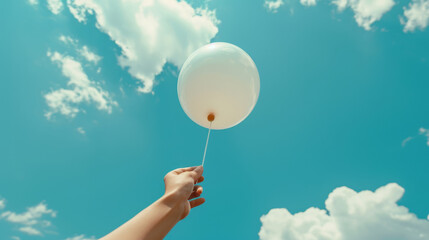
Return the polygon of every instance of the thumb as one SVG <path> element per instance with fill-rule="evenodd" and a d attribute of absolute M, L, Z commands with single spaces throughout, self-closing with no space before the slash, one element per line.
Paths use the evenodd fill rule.
<path fill-rule="evenodd" d="M 192 172 L 192 176 L 194 180 L 194 181 L 198 181 L 202 175 L 204 170 L 203 166 L 199 166 L 195 168 Z"/>

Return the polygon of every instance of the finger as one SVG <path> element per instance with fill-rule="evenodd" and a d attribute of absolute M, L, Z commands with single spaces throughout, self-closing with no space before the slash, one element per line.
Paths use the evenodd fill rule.
<path fill-rule="evenodd" d="M 195 183 L 202 175 L 203 173 L 203 167 L 201 166 L 197 166 L 194 170 L 187 172 L 194 180 Z"/>
<path fill-rule="evenodd" d="M 203 190 L 203 188 L 201 186 L 197 185 L 195 186 L 194 187 L 193 191 L 188 199 L 188 200 L 191 199 L 198 197 L 202 194 Z"/>
<path fill-rule="evenodd" d="M 172 171 L 173 172 L 179 174 L 186 172 L 192 171 L 196 168 L 198 167 L 196 166 L 191 167 L 179 168 Z"/>
<path fill-rule="evenodd" d="M 197 192 L 193 192 L 193 194 L 192 192 L 188 199 L 189 200 L 196 198 L 201 196 L 201 193 Z"/>
<path fill-rule="evenodd" d="M 199 185 L 195 185 L 193 189 L 193 192 L 199 192 L 201 194 L 203 191 L 203 187 Z"/>
<path fill-rule="evenodd" d="M 204 177 L 202 176 L 201 176 L 196 183 L 200 183 L 204 181 Z"/>
<path fill-rule="evenodd" d="M 199 198 L 191 201 L 190 202 L 191 209 L 192 208 L 196 207 L 204 203 L 205 201 L 205 199 L 203 198 Z"/>

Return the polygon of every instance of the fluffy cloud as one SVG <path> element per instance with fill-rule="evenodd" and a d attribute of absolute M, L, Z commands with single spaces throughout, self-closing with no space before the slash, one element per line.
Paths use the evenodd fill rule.
<path fill-rule="evenodd" d="M 317 4 L 316 0 L 300 0 L 300 3 L 305 6 L 315 6 Z"/>
<path fill-rule="evenodd" d="M 4 199 L 0 199 L 0 210 L 5 208 L 6 204 L 6 200 Z"/>
<path fill-rule="evenodd" d="M 78 40 L 76 39 L 74 39 L 69 36 L 60 35 L 59 40 L 64 43 L 67 44 L 71 44 L 75 46 L 78 44 Z"/>
<path fill-rule="evenodd" d="M 336 5 L 339 11 L 343 11 L 345 8 L 350 7 L 354 12 L 354 17 L 358 25 L 366 30 L 371 30 L 371 26 L 375 21 L 379 21 L 383 15 L 391 9 L 395 4 L 394 0 L 333 0 L 332 3 Z"/>
<path fill-rule="evenodd" d="M 38 0 L 28 0 L 28 3 L 31 5 L 38 5 L 39 4 Z"/>
<path fill-rule="evenodd" d="M 82 127 L 78 127 L 77 130 L 80 134 L 85 135 L 86 133 L 86 132 Z"/>
<path fill-rule="evenodd" d="M 56 15 L 60 13 L 63 9 L 63 4 L 61 0 L 47 0 L 47 6 L 50 11 L 54 14 Z"/>
<path fill-rule="evenodd" d="M 38 230 L 30 226 L 26 226 L 24 227 L 20 227 L 19 230 L 20 231 L 25 233 L 29 235 L 39 235 L 39 236 L 43 234 Z"/>
<path fill-rule="evenodd" d="M 122 52 L 118 59 L 120 66 L 127 69 L 132 76 L 141 81 L 144 85 L 137 89 L 145 93 L 152 92 L 155 76 L 161 72 L 165 63 L 169 62 L 179 67 L 183 64 L 189 54 L 198 48 L 208 43 L 218 32 L 217 24 L 219 23 L 215 16 L 215 11 L 199 8 L 195 9 L 185 1 L 169 0 L 159 0 L 145 1 L 133 0 L 127 1 L 105 0 L 68 0 L 67 4 L 70 11 L 79 22 L 86 22 L 87 15 L 95 15 L 97 28 L 104 32 L 121 48 Z"/>
<path fill-rule="evenodd" d="M 61 35 L 59 38 L 60 41 L 75 48 L 75 49 L 79 55 L 83 57 L 86 61 L 94 63 L 96 66 L 101 59 L 101 57 L 100 56 L 96 54 L 92 51 L 85 45 L 81 47 L 79 45 L 79 41 L 68 36 Z"/>
<path fill-rule="evenodd" d="M 429 0 L 412 0 L 412 3 L 409 4 L 408 8 L 404 8 L 404 17 L 407 19 L 402 18 L 400 19 L 402 24 L 404 25 L 404 32 L 414 31 L 417 27 L 418 28 L 422 30 L 428 26 L 429 22 Z"/>
<path fill-rule="evenodd" d="M 335 6 L 336 4 L 338 9 L 340 11 L 342 11 L 348 6 L 349 0 L 332 0 L 332 2 Z"/>
<path fill-rule="evenodd" d="M 33 225 L 37 224 L 40 218 L 44 215 L 48 215 L 52 217 L 56 217 L 56 212 L 51 209 L 48 208 L 46 204 L 42 202 L 35 206 L 31 207 L 29 207 L 25 213 L 19 214 L 9 211 L 7 211 L 1 214 L 1 217 L 6 219 L 7 221 L 26 225 Z"/>
<path fill-rule="evenodd" d="M 53 218 L 56 217 L 56 212 L 53 210 L 48 208 L 46 204 L 42 202 L 35 206 L 27 208 L 27 211 L 22 213 L 17 213 L 10 211 L 6 211 L 1 214 L 0 218 L 5 220 L 9 222 L 17 224 L 19 227 L 19 231 L 23 232 L 29 235 L 42 235 L 41 230 L 51 225 L 51 222 L 44 218 L 49 217 Z"/>
<path fill-rule="evenodd" d="M 45 233 L 48 233 L 52 231 L 47 231 L 47 228 L 53 224 L 46 218 L 55 218 L 57 213 L 53 210 L 48 208 L 48 206 L 43 202 L 35 206 L 27 208 L 27 211 L 22 213 L 18 213 L 11 211 L 5 211 L 0 214 L 0 220 L 4 220 L 14 224 L 16 224 L 18 230 L 28 235 L 37 236 L 41 236 Z M 83 235 L 77 235 L 74 237 L 68 238 L 65 240 L 96 240 L 96 237 L 87 237 Z M 1 205 L 0 209 L 5 208 L 6 199 L 1 199 L 0 202 Z M 11 239 L 16 240 L 20 240 L 21 238 L 17 236 L 12 236 Z"/>
<path fill-rule="evenodd" d="M 98 63 L 101 59 L 102 58 L 90 50 L 89 49 L 87 46 L 83 46 L 82 48 L 78 50 L 78 51 L 82 57 L 83 57 L 89 62 L 93 62 L 94 64 L 98 64 Z"/>
<path fill-rule="evenodd" d="M 277 9 L 284 4 L 283 0 L 269 1 L 271 0 L 265 0 L 264 5 L 265 8 L 269 11 L 275 13 L 279 10 Z"/>
<path fill-rule="evenodd" d="M 421 128 L 419 130 L 419 134 L 425 136 L 427 140 L 427 144 L 429 147 L 429 129 Z"/>
<path fill-rule="evenodd" d="M 65 240 L 96 240 L 96 238 L 92 236 L 93 237 L 86 237 L 86 236 L 82 234 L 82 235 L 75 236 L 75 237 L 68 238 Z"/>
<path fill-rule="evenodd" d="M 272 209 L 268 214 L 261 217 L 262 226 L 259 235 L 261 240 L 334 240 L 387 240 L 396 239 L 419 240 L 425 240 L 429 239 L 429 221 L 424 219 L 417 218 L 414 214 L 410 213 L 406 207 L 397 205 L 397 201 L 404 195 L 404 189 L 395 183 L 391 183 L 376 190 L 375 192 L 369 191 L 356 192 L 350 188 L 342 187 L 335 189 L 329 196 L 325 203 L 327 211 L 312 207 L 303 212 L 292 214 L 286 209 Z"/>
<path fill-rule="evenodd" d="M 69 117 L 75 117 L 80 110 L 77 106 L 82 103 L 87 103 L 89 104 L 94 103 L 99 110 L 103 110 L 109 113 L 112 113 L 112 107 L 117 105 L 117 103 L 111 99 L 110 95 L 94 82 L 89 80 L 88 76 L 83 70 L 81 63 L 69 56 L 65 56 L 57 52 L 48 52 L 48 56 L 50 57 L 52 62 L 57 63 L 61 69 L 63 75 L 69 79 L 67 84 L 71 89 L 61 89 L 50 92 L 44 96 L 50 109 L 45 115 L 49 119 L 56 112 Z"/>

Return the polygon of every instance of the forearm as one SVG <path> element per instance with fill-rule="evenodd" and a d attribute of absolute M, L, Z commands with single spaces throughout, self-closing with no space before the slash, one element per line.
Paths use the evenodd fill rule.
<path fill-rule="evenodd" d="M 177 169 L 170 172 L 165 176 L 164 180 L 166 188 L 164 196 L 142 211 L 130 220 L 100 240 L 162 240 L 168 233 L 179 221 L 187 216 L 191 208 L 204 204 L 205 198 L 199 198 L 202 191 L 202 187 L 194 184 L 197 182 L 201 182 L 205 179 L 202 176 L 203 170 L 202 166 L 192 167 Z"/>
<path fill-rule="evenodd" d="M 101 239 L 99 240 L 162 240 L 181 218 L 183 212 L 183 208 L 177 200 L 174 194 L 168 194 L 170 195 L 165 195 L 124 224 L 114 231 Z"/>

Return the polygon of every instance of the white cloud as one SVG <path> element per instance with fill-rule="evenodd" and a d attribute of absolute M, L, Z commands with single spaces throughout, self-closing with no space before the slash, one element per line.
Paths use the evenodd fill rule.
<path fill-rule="evenodd" d="M 265 8 L 269 11 L 275 13 L 279 10 L 277 9 L 284 4 L 283 0 L 274 0 L 276 1 L 265 0 L 264 5 Z"/>
<path fill-rule="evenodd" d="M 53 218 L 56 217 L 56 212 L 53 210 L 48 208 L 46 204 L 42 202 L 35 206 L 27 208 L 27 211 L 19 214 L 14 212 L 10 211 L 3 212 L 0 216 L 0 218 L 12 223 L 19 224 L 19 231 L 23 232 L 29 235 L 42 235 L 41 229 L 45 228 L 51 225 L 51 222 L 45 219 L 45 217 L 49 217 Z"/>
<path fill-rule="evenodd" d="M 305 6 L 315 6 L 317 4 L 316 0 L 300 0 L 300 3 Z"/>
<path fill-rule="evenodd" d="M 348 6 L 349 0 L 332 0 L 332 2 L 335 6 L 336 4 L 338 9 L 340 11 L 342 11 Z"/>
<path fill-rule="evenodd" d="M 424 135 L 426 137 L 427 141 L 426 144 L 427 142 L 427 146 L 429 146 L 429 129 L 421 128 L 419 130 L 419 134 Z"/>
<path fill-rule="evenodd" d="M 406 144 L 414 138 L 412 137 L 408 137 L 403 140 L 401 145 L 403 146 L 401 147 L 405 147 Z"/>
<path fill-rule="evenodd" d="M 6 200 L 4 199 L 0 199 L 0 210 L 5 208 L 6 204 Z"/>
<path fill-rule="evenodd" d="M 68 56 L 64 56 L 57 52 L 52 53 L 48 51 L 48 56 L 50 57 L 52 62 L 57 63 L 61 69 L 63 75 L 69 79 L 67 85 L 71 87 L 70 89 L 61 89 L 50 92 L 44 96 L 50 109 L 45 115 L 49 120 L 53 113 L 57 113 L 74 118 L 79 111 L 78 105 L 82 103 L 87 103 L 89 104 L 94 103 L 99 110 L 103 110 L 109 113 L 112 111 L 112 107 L 117 105 L 117 103 L 111 99 L 110 95 L 94 82 L 89 80 L 88 76 L 83 70 L 81 63 Z"/>
<path fill-rule="evenodd" d="M 82 234 L 82 235 L 75 236 L 75 237 L 68 238 L 65 240 L 96 240 L 96 238 L 92 236 L 93 237 L 86 237 L 86 236 Z"/>
<path fill-rule="evenodd" d="M 86 132 L 82 127 L 78 127 L 77 130 L 80 134 L 85 135 L 86 133 Z"/>
<path fill-rule="evenodd" d="M 84 57 L 87 61 L 92 62 L 95 64 L 99 64 L 98 63 L 101 59 L 102 58 L 90 50 L 89 49 L 87 46 L 83 46 L 82 48 L 78 50 L 78 51 L 82 57 Z"/>
<path fill-rule="evenodd" d="M 67 44 L 71 44 L 75 46 L 78 44 L 78 40 L 76 39 L 74 39 L 69 36 L 60 35 L 59 40 L 64 43 Z"/>
<path fill-rule="evenodd" d="M 47 6 L 48 8 L 53 14 L 58 15 L 63 9 L 63 4 L 61 0 L 47 0 Z"/>
<path fill-rule="evenodd" d="M 262 226 L 260 230 L 259 235 L 261 240 L 364 240 L 390 240 L 394 239 L 421 240 L 425 240 L 429 239 L 429 221 L 425 219 L 418 219 L 415 214 L 410 213 L 406 207 L 397 205 L 397 201 L 404 195 L 404 189 L 395 183 L 391 183 L 378 189 L 374 192 L 370 191 L 363 191 L 358 193 L 351 189 L 346 187 L 341 187 L 334 190 L 329 196 L 325 203 L 327 211 L 312 207 L 303 212 L 300 212 L 292 215 L 287 209 L 272 209 L 268 214 L 261 217 Z"/>
<path fill-rule="evenodd" d="M 332 3 L 336 5 L 339 11 L 343 11 L 345 8 L 350 7 L 354 12 L 354 17 L 358 25 L 366 30 L 371 30 L 371 25 L 375 22 L 380 20 L 384 14 L 390 10 L 395 4 L 394 0 L 332 0 Z"/>
<path fill-rule="evenodd" d="M 179 67 L 183 64 L 189 54 L 198 48 L 208 43 L 218 32 L 217 24 L 219 23 L 215 16 L 215 11 L 199 8 L 195 9 L 185 1 L 169 0 L 140 1 L 94 0 L 68 0 L 67 4 L 70 11 L 79 22 L 85 22 L 88 14 L 96 15 L 96 27 L 105 33 L 123 50 L 118 58 L 120 67 L 127 68 L 131 75 L 142 82 L 143 86 L 137 89 L 142 92 L 147 93 L 152 92 L 155 76 L 161 72 L 165 63 L 169 62 Z"/>
<path fill-rule="evenodd" d="M 416 27 L 422 30 L 426 28 L 428 26 L 429 22 L 429 0 L 412 0 L 412 3 L 409 4 L 408 9 L 404 7 L 404 16 L 406 20 L 402 17 L 400 18 L 401 22 L 404 26 L 404 32 L 415 31 Z"/>
<path fill-rule="evenodd" d="M 16 226 L 19 231 L 32 236 L 41 236 L 47 233 L 52 233 L 52 231 L 47 231 L 52 224 L 50 221 L 46 220 L 46 218 L 55 218 L 57 213 L 53 210 L 48 208 L 48 207 L 43 201 L 37 205 L 29 208 L 23 213 L 18 213 L 10 211 L 6 211 L 0 214 L 0 220 L 5 220 L 11 223 L 16 224 Z M 96 237 L 86 237 L 84 234 L 69 238 L 65 240 L 96 240 Z M 21 238 L 17 236 L 11 236 L 11 240 L 20 240 Z M 5 207 L 5 199 L 0 200 L 4 204 L 3 207 Z"/>
<path fill-rule="evenodd" d="M 78 45 L 79 45 L 79 41 L 68 36 L 61 35 L 59 38 L 60 41 L 68 45 L 72 45 L 81 57 L 82 56 L 86 61 L 91 62 L 95 63 L 93 64 L 98 64 L 98 63 L 101 59 L 101 57 L 92 51 L 85 45 L 84 46 L 80 48 Z"/>
<path fill-rule="evenodd" d="M 16 212 L 7 211 L 1 214 L 1 217 L 12 223 L 17 223 L 27 225 L 34 225 L 38 223 L 39 223 L 39 219 L 44 215 L 48 215 L 52 217 L 56 217 L 56 212 L 51 209 L 48 209 L 46 204 L 42 202 L 35 206 L 31 207 L 28 208 L 26 212 L 25 212 L 21 214 L 14 213 Z"/>
<path fill-rule="evenodd" d="M 28 0 L 28 2 L 29 4 L 34 6 L 39 4 L 38 0 Z"/>
<path fill-rule="evenodd" d="M 42 235 L 42 233 L 38 230 L 30 226 L 27 226 L 19 228 L 19 231 L 23 232 L 29 235 Z"/>

